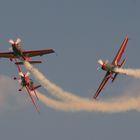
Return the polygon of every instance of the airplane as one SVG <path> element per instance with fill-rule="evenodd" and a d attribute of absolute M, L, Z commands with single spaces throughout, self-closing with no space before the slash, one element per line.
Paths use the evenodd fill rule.
<path fill-rule="evenodd" d="M 36 50 L 26 51 L 28 50 L 23 50 L 21 46 L 21 39 L 19 38 L 18 37 L 16 41 L 12 41 L 14 40 L 10 39 L 9 42 L 11 44 L 11 48 L 8 49 L 11 51 L 7 52 L 0 52 L 0 58 L 8 58 L 12 61 L 13 59 L 17 58 L 21 60 L 21 62 L 17 62 L 17 64 L 22 65 L 25 60 L 32 64 L 41 63 L 43 62 L 41 61 L 32 61 L 30 57 L 40 56 L 56 52 L 52 49 Z"/>
<path fill-rule="evenodd" d="M 37 99 L 38 101 L 39 99 L 37 95 L 36 90 L 37 89 L 42 86 L 40 85 L 34 86 L 34 83 L 32 79 L 30 78 L 29 77 L 30 73 L 28 72 L 25 74 L 23 73 L 19 65 L 17 63 L 16 65 L 18 69 L 20 78 L 18 77 L 14 77 L 14 80 L 18 80 L 18 81 L 22 87 L 17 91 L 22 91 L 23 88 L 26 88 L 27 92 L 29 95 L 33 104 L 39 114 L 39 111 L 38 106 L 37 106 L 35 101 L 33 97 L 31 92 L 33 91 L 35 95 L 35 96 Z M 18 62 L 16 59 L 14 60 L 17 62 Z"/>
<path fill-rule="evenodd" d="M 112 78 L 112 84 L 116 78 L 117 77 L 119 73 L 117 72 L 115 72 L 115 68 L 119 68 L 123 67 L 126 61 L 126 58 L 120 63 L 121 58 L 125 50 L 129 39 L 128 40 L 128 36 L 126 36 L 121 46 L 114 59 L 112 62 L 112 63 L 107 62 L 109 61 L 103 61 L 100 59 L 99 58 L 98 62 L 101 66 L 101 69 L 105 71 L 106 71 L 106 73 L 101 83 L 94 96 L 92 97 L 95 99 L 96 99 L 104 87 L 110 78 L 111 80 Z"/>

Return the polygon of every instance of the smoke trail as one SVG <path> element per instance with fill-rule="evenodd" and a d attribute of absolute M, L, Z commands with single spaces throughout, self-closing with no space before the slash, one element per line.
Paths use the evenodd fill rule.
<path fill-rule="evenodd" d="M 138 111 L 140 111 L 140 97 L 121 97 L 102 101 L 103 100 L 97 101 L 83 100 L 82 102 L 80 99 L 80 102 L 76 101 L 62 102 L 55 100 L 49 98 L 41 93 L 37 92 L 39 93 L 37 93 L 40 100 L 40 101 L 51 108 L 62 111 L 71 112 L 83 111 L 92 112 L 100 112 L 111 113 L 124 112 L 133 110 Z M 1 98 L 0 105 L 1 110 L 4 106 L 4 110 L 7 109 L 16 109 L 16 110 L 20 108 L 19 106 L 23 100 L 22 99 L 17 99 L 21 96 L 16 95 L 19 93 L 13 94 L 15 92 L 15 88 L 17 84 L 14 84 L 12 80 L 9 77 L 0 75 L 0 89 L 1 87 L 0 94 L 0 100 Z M 135 86 L 137 87 L 133 87 L 137 90 L 135 92 L 139 93 L 140 89 L 139 90 L 139 86 Z M 131 86 L 131 91 L 128 90 L 127 93 L 128 95 L 128 91 L 134 94 Z M 8 84 L 8 88 L 4 86 Z M 25 102 L 21 104 L 25 106 Z M 17 103 L 19 103 L 18 106 L 17 108 Z M 11 102 L 11 97 L 13 101 Z M 14 107 L 13 104 L 13 103 L 15 103 Z M 10 101 L 12 104 L 11 106 Z M 18 100 L 20 101 L 18 102 L 17 102 Z M 13 95 L 13 99 L 12 97 Z"/>
<path fill-rule="evenodd" d="M 17 83 L 9 77 L 5 75 L 0 75 L 0 111 L 10 110 L 15 111 L 16 109 L 16 111 L 26 106 L 27 104 L 26 105 L 23 99 L 24 94 L 19 95 L 19 93 L 17 89 L 18 87 Z"/>
<path fill-rule="evenodd" d="M 86 101 L 78 102 L 74 101 L 68 102 L 62 102 L 51 99 L 39 92 L 37 93 L 40 100 L 41 101 L 47 106 L 54 109 L 67 112 L 76 112 L 81 111 L 92 112 L 96 112 L 113 113 L 124 112 L 134 110 L 139 112 L 140 110 L 140 97 L 135 98 L 131 97 L 122 97 L 104 101 Z"/>
<path fill-rule="evenodd" d="M 128 69 L 116 68 L 115 71 L 120 73 L 125 74 L 129 76 L 131 76 L 135 78 L 140 78 L 140 69 Z"/>
<path fill-rule="evenodd" d="M 29 63 L 25 61 L 24 64 L 27 69 L 31 72 L 41 85 L 46 89 L 53 95 L 60 99 L 64 100 L 65 101 L 76 101 L 85 100 L 87 99 L 83 99 L 77 96 L 72 94 L 72 93 L 65 91 L 60 87 L 56 85 L 50 81 L 38 70 Z"/>
<path fill-rule="evenodd" d="M 44 95 L 40 93 L 38 93 L 38 95 L 41 101 L 46 105 L 54 109 L 63 111 L 72 112 L 82 111 L 95 112 L 100 112 L 113 113 L 130 111 L 131 110 L 140 111 L 140 97 L 124 97 L 116 98 L 104 101 L 91 101 L 85 98 L 81 98 L 70 93 L 65 91 L 53 83 L 46 79 L 42 73 L 41 73 L 35 68 L 27 62 L 25 62 L 25 65 L 27 69 L 31 71 L 31 72 L 40 83 L 49 91 L 59 98 L 64 100 L 65 102 L 55 100 L 51 99 Z"/>

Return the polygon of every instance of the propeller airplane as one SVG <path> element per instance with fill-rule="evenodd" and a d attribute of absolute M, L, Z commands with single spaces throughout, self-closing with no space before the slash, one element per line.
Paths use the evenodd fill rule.
<path fill-rule="evenodd" d="M 0 52 L 0 58 L 8 58 L 12 61 L 13 59 L 17 58 L 21 60 L 21 62 L 18 62 L 16 63 L 20 65 L 24 63 L 22 62 L 25 61 L 25 60 L 32 64 L 41 63 L 43 62 L 41 61 L 33 61 L 32 62 L 31 57 L 40 56 L 56 52 L 52 49 L 48 49 L 38 50 L 30 50 L 32 51 L 23 50 L 21 46 L 21 39 L 19 38 L 18 37 L 16 41 L 15 41 L 11 39 L 10 38 L 9 42 L 11 45 L 12 46 L 8 49 L 11 51 L 7 52 Z"/>
<path fill-rule="evenodd" d="M 101 83 L 94 96 L 92 97 L 95 99 L 96 99 L 102 90 L 105 86 L 109 79 L 112 79 L 112 84 L 116 78 L 117 77 L 119 73 L 115 71 L 115 68 L 119 68 L 123 67 L 126 61 L 126 59 L 122 59 L 124 60 L 120 63 L 121 58 L 126 48 L 128 41 L 128 39 L 127 35 L 123 42 L 117 54 L 112 62 L 113 63 L 110 63 L 107 61 L 98 60 L 98 62 L 101 66 L 101 69 L 105 71 L 106 71 L 106 73 Z"/>
<path fill-rule="evenodd" d="M 23 88 L 26 88 L 27 92 L 29 95 L 33 104 L 37 111 L 38 113 L 39 111 L 38 106 L 37 106 L 35 101 L 33 97 L 31 92 L 33 91 L 35 95 L 35 96 L 37 99 L 38 101 L 39 99 L 37 95 L 36 90 L 37 89 L 42 86 L 40 85 L 34 86 L 34 83 L 32 79 L 30 77 L 29 79 L 30 73 L 28 72 L 25 74 L 23 73 L 19 65 L 17 63 L 16 65 L 18 69 L 19 73 L 19 76 L 21 77 L 14 77 L 14 80 L 18 80 L 18 81 L 22 87 L 18 90 L 21 91 L 22 91 Z M 16 58 L 15 61 L 17 62 Z"/>

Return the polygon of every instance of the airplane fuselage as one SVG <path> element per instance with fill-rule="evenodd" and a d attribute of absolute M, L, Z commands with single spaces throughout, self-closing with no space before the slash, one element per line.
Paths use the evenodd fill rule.
<path fill-rule="evenodd" d="M 26 80 L 25 78 L 21 76 L 21 84 L 23 87 L 28 86 L 30 88 L 32 88 L 33 84 L 33 83 L 32 79 L 31 79 L 27 77 L 26 76 Z"/>
<path fill-rule="evenodd" d="M 13 44 L 12 47 L 14 54 L 19 58 L 23 60 L 24 58 L 22 50 L 20 46 Z"/>
<path fill-rule="evenodd" d="M 101 68 L 106 71 L 109 71 L 111 73 L 115 73 L 114 69 L 118 66 L 114 66 L 113 64 L 108 63 L 104 63 Z"/>

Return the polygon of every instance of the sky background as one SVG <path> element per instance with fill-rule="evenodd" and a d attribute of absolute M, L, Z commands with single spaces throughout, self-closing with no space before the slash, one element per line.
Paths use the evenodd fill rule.
<path fill-rule="evenodd" d="M 105 60 L 107 59 L 111 61 L 119 48 L 126 35 L 130 38 L 125 55 L 127 59 L 126 67 L 139 68 L 140 36 L 140 1 L 136 0 L 51 0 L 11 0 L 0 0 L 0 51 L 7 51 L 10 46 L 8 42 L 10 38 L 15 39 L 19 36 L 22 40 L 22 44 L 25 50 L 52 48 L 57 52 L 57 56 L 54 54 L 36 58 L 43 61 L 43 65 L 36 65 L 49 79 L 65 89 L 83 97 L 91 98 L 100 84 L 105 72 L 97 70 L 98 65 L 96 60 L 101 59 Z M 41 103 L 40 104 L 41 112 L 40 116 L 34 109 L 26 92 L 20 93 L 17 91 L 19 87 L 18 83 L 11 78 L 18 74 L 16 67 L 9 60 L 1 59 L 0 73 L 0 139 L 7 140 L 26 140 L 24 139 L 37 140 L 41 139 L 58 140 L 100 140 L 105 139 L 112 140 L 125 139 L 130 140 L 135 139 L 139 139 L 140 135 L 139 131 L 140 129 L 140 113 L 138 112 L 132 111 L 124 113 L 110 114 L 104 113 L 87 113 L 89 112 L 67 113 L 48 108 Z M 119 75 L 114 84 L 108 84 L 105 90 L 101 93 L 99 98 L 102 99 L 118 96 L 130 89 L 138 89 L 140 81 L 133 78 Z M 40 88 L 40 91 L 49 96 L 48 92 Z"/>

